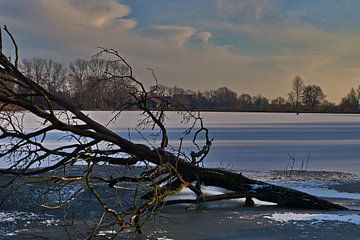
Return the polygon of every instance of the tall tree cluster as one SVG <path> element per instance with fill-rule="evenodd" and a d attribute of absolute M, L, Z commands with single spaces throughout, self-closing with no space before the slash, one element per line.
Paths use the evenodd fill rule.
<path fill-rule="evenodd" d="M 355 91 L 354 87 L 350 89 L 349 93 L 344 97 L 341 100 L 339 107 L 343 112 L 355 112 L 359 110 L 360 89 L 360 84 Z"/>
<path fill-rule="evenodd" d="M 295 109 L 298 113 L 302 92 L 304 88 L 304 83 L 300 76 L 296 75 L 298 76 L 295 76 L 292 82 L 292 91 L 288 94 L 289 96 L 289 101 L 290 101 L 295 105 Z"/>
<path fill-rule="evenodd" d="M 62 63 L 57 62 L 51 59 L 35 58 L 23 60 L 20 66 L 24 75 L 32 79 L 46 90 L 53 94 L 65 96 L 72 99 L 76 105 L 84 109 L 104 109 L 104 110 L 120 108 L 127 102 L 129 96 L 127 87 L 129 87 L 128 83 L 118 84 L 119 76 L 123 76 L 128 73 L 128 69 L 124 64 L 107 60 L 95 58 L 90 60 L 82 59 L 77 59 L 69 63 L 68 66 Z M 108 78 L 109 75 L 115 77 Z M 19 91 L 24 91 L 20 87 Z"/>
<path fill-rule="evenodd" d="M 293 105 L 293 110 L 297 112 L 306 110 L 307 111 L 312 111 L 316 110 L 317 106 L 322 105 L 328 107 L 332 105 L 325 100 L 326 96 L 320 86 L 312 84 L 306 85 L 305 84 L 301 77 L 297 75 L 292 81 L 292 91 L 288 93 L 288 103 Z"/>
<path fill-rule="evenodd" d="M 326 95 L 325 95 L 320 87 L 316 85 L 309 85 L 305 87 L 304 88 L 302 94 L 302 101 L 304 105 L 308 107 L 308 109 L 315 109 L 315 107 L 321 103 L 325 99 Z"/>
<path fill-rule="evenodd" d="M 169 87 L 161 85 L 149 87 L 152 89 L 152 93 L 157 96 L 166 97 L 174 99 L 178 99 L 178 96 L 181 95 L 186 98 L 187 102 L 189 102 L 191 107 L 195 109 L 210 110 L 233 111 L 247 111 L 268 110 L 270 109 L 270 105 L 285 106 L 286 104 L 285 100 L 281 97 L 271 100 L 265 97 L 260 94 L 253 96 L 249 94 L 245 93 L 238 95 L 237 93 L 226 87 L 221 87 L 217 89 L 213 90 L 195 91 L 183 89 L 176 86 L 174 87 Z"/>

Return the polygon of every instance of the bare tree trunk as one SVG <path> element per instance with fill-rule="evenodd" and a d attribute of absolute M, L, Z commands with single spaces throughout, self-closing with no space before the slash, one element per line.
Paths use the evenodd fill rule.
<path fill-rule="evenodd" d="M 245 197 L 249 194 L 258 199 L 264 201 L 276 203 L 281 206 L 306 209 L 327 210 L 332 209 L 343 210 L 347 208 L 330 202 L 303 192 L 279 186 L 248 178 L 240 174 L 228 171 L 218 169 L 197 167 L 183 161 L 168 153 L 167 152 L 169 162 L 174 165 L 177 165 L 177 170 L 186 181 L 190 183 L 193 182 L 198 181 L 207 186 L 214 186 L 223 188 L 234 192 L 238 194 L 228 196 L 228 198 L 234 198 Z"/>

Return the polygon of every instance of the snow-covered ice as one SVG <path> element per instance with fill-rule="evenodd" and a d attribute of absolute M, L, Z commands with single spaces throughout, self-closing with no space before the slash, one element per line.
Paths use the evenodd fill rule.
<path fill-rule="evenodd" d="M 284 223 L 294 221 L 294 222 L 303 221 L 317 222 L 330 221 L 335 221 L 339 222 L 350 223 L 358 225 L 360 225 L 360 214 L 317 214 L 299 213 L 287 212 L 285 213 L 277 213 L 273 214 L 270 216 L 264 216 L 264 218 L 278 222 Z"/>

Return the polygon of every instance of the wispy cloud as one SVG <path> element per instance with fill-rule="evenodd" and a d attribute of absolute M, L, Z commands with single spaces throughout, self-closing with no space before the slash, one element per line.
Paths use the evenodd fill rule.
<path fill-rule="evenodd" d="M 153 26 L 150 30 L 150 35 L 157 38 L 161 41 L 164 41 L 169 44 L 173 44 L 180 47 L 184 46 L 184 45 L 190 38 L 194 36 L 197 31 L 195 28 L 186 26 L 170 26 L 163 25 L 159 26 Z"/>
<path fill-rule="evenodd" d="M 209 40 L 211 39 L 212 35 L 210 32 L 201 32 L 197 33 L 195 37 L 198 39 L 200 39 L 203 43 L 208 44 L 209 44 Z"/>

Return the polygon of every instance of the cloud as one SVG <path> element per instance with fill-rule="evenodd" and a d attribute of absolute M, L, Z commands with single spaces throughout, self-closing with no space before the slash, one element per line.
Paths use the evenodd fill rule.
<path fill-rule="evenodd" d="M 209 40 L 212 36 L 212 33 L 205 31 L 200 33 L 196 28 L 187 26 L 162 25 L 156 25 L 151 27 L 149 31 L 146 31 L 145 35 L 163 42 L 169 45 L 180 47 L 184 47 L 187 42 L 193 39 L 197 39 L 201 41 L 202 44 L 209 45 Z"/>
<path fill-rule="evenodd" d="M 0 11 L 3 16 L 4 21 L 10 21 L 17 26 L 34 30 L 49 29 L 52 27 L 62 31 L 66 32 L 66 29 L 86 28 L 99 29 L 109 28 L 121 30 L 124 29 L 130 29 L 136 26 L 136 21 L 133 19 L 129 19 L 125 18 L 130 14 L 130 7 L 115 0 L 104 0 L 100 1 L 94 0 L 64 0 L 60 1 L 38 0 L 27 0 L 25 4 L 22 0 L 3 0 L 2 7 L 4 11 Z"/>
<path fill-rule="evenodd" d="M 98 28 L 107 27 L 111 25 L 116 24 L 116 22 L 122 22 L 121 18 L 128 16 L 130 13 L 130 8 L 126 5 L 122 4 L 115 0 L 104 0 L 100 1 L 94 0 L 72 0 L 52 1 L 50 5 L 48 0 L 37 0 L 34 4 L 38 4 L 40 8 L 51 14 L 54 20 L 68 21 L 69 23 L 76 24 Z M 129 26 L 126 23 L 125 26 Z"/>
<path fill-rule="evenodd" d="M 197 31 L 196 29 L 191 27 L 185 26 L 176 26 L 162 25 L 160 26 L 152 26 L 150 34 L 154 37 L 158 38 L 163 41 L 164 41 L 169 44 L 175 45 L 181 47 L 192 37 L 194 36 Z"/>
<path fill-rule="evenodd" d="M 204 44 L 208 44 L 209 42 L 209 40 L 212 36 L 213 35 L 209 32 L 198 32 L 195 36 L 195 38 L 200 39 Z"/>
<path fill-rule="evenodd" d="M 131 30 L 136 26 L 137 20 L 128 18 L 131 11 L 130 7 L 116 0 L 65 0 L 59 1 L 37 0 L 27 0 L 26 4 L 21 0 L 3 0 L 0 4 L 0 21 L 7 24 L 17 32 L 27 35 L 25 41 L 25 45 L 31 44 L 31 54 L 36 49 L 42 48 L 47 50 L 52 53 L 51 57 L 65 56 L 65 53 L 71 51 L 71 55 L 87 53 L 98 46 L 112 44 L 116 41 L 128 39 L 130 37 L 122 37 L 129 33 L 131 36 Z M 54 50 L 58 51 L 59 55 L 54 55 Z M 40 50 L 40 55 L 44 52 Z"/>
<path fill-rule="evenodd" d="M 132 29 L 136 27 L 137 23 L 137 21 L 133 19 L 118 19 L 117 22 L 123 30 L 124 29 Z"/>

